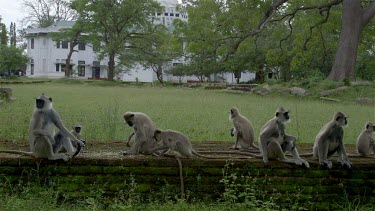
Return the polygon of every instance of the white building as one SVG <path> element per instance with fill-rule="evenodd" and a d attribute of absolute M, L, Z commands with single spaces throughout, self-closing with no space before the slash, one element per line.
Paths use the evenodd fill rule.
<path fill-rule="evenodd" d="M 60 21 L 49 27 L 45 28 L 29 29 L 26 35 L 27 41 L 27 56 L 31 58 L 26 70 L 26 76 L 31 77 L 62 78 L 65 76 L 65 63 L 69 50 L 69 43 L 66 41 L 57 42 L 53 41 L 49 33 L 53 32 L 57 32 L 65 28 L 70 28 L 74 25 L 74 21 Z M 74 48 L 75 52 L 72 54 L 70 67 L 74 77 L 85 79 L 107 78 L 108 59 L 99 60 L 97 55 L 93 50 L 93 46 L 89 44 L 79 44 Z M 164 13 L 159 13 L 155 14 L 156 19 L 168 27 L 173 29 L 173 19 L 178 19 L 187 20 L 187 15 L 179 12 L 176 8 L 178 4 L 178 0 L 157 0 L 165 8 Z M 156 74 L 150 69 L 138 64 L 134 66 L 131 70 L 119 76 L 120 80 L 127 81 L 152 82 L 157 80 Z M 217 79 L 224 80 L 230 83 L 235 82 L 233 74 L 221 74 L 212 77 L 213 80 Z M 241 77 L 241 81 L 248 81 L 255 79 L 255 74 L 251 73 L 243 73 Z M 184 63 L 184 57 L 169 63 L 164 69 L 170 68 L 179 63 Z M 164 74 L 164 81 L 179 81 L 180 78 Z M 197 80 L 197 77 L 184 77 L 182 81 L 193 80 Z"/>
<path fill-rule="evenodd" d="M 66 41 L 53 41 L 49 33 L 53 32 L 57 32 L 62 29 L 72 27 L 75 22 L 73 21 L 61 21 L 49 27 L 45 28 L 29 29 L 26 35 L 27 41 L 27 54 L 29 58 L 31 58 L 26 70 L 26 76 L 32 77 L 61 78 L 65 76 L 65 63 L 69 50 L 69 43 Z M 71 69 L 74 76 L 82 78 L 102 78 L 106 77 L 106 71 L 108 60 L 99 61 L 91 45 L 80 44 L 75 47 L 77 51 L 72 54 L 71 61 Z"/>

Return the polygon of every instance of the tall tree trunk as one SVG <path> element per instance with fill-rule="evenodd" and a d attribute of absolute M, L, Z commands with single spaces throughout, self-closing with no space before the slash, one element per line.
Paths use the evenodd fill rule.
<path fill-rule="evenodd" d="M 65 65 L 65 78 L 70 78 L 71 74 L 70 76 L 70 63 L 72 55 L 74 51 L 74 47 L 75 47 L 74 43 L 70 43 L 70 49 L 68 54 L 67 57 Z"/>
<path fill-rule="evenodd" d="M 77 32 L 76 35 L 76 39 L 74 39 L 74 40 L 70 42 L 69 52 L 67 56 L 65 70 L 65 78 L 69 78 L 71 77 L 70 68 L 70 63 L 72 55 L 74 51 L 74 47 L 78 45 L 78 39 L 80 32 Z"/>
<path fill-rule="evenodd" d="M 355 79 L 355 69 L 357 54 L 357 49 L 359 44 L 359 40 L 360 34 L 368 23 L 375 15 L 375 2 L 371 3 L 369 7 L 361 9 L 361 0 L 344 0 L 343 3 L 342 24 L 340 37 L 338 49 L 336 54 L 334 63 L 330 73 L 327 79 L 334 80 L 340 80 L 347 79 L 351 80 Z"/>
<path fill-rule="evenodd" d="M 157 65 L 157 72 L 156 70 L 157 77 L 162 86 L 164 86 L 163 75 L 163 71 L 161 70 L 163 70 L 161 65 Z"/>
<path fill-rule="evenodd" d="M 108 80 L 113 81 L 114 76 L 115 60 L 115 53 L 110 53 L 109 56 L 108 68 L 107 77 Z"/>

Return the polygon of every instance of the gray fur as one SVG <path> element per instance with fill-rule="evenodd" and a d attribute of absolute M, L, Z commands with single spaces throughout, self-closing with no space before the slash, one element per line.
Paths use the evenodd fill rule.
<path fill-rule="evenodd" d="M 285 125 L 290 120 L 289 118 L 288 111 L 281 107 L 276 112 L 275 117 L 271 119 L 262 127 L 259 138 L 259 142 L 260 150 L 262 154 L 264 164 L 268 165 L 270 159 L 277 159 L 280 161 L 300 165 L 304 164 L 308 169 L 310 164 L 306 161 L 300 158 L 297 150 L 295 146 L 296 138 L 293 136 L 286 134 Z M 293 155 L 293 159 L 286 158 L 285 154 L 288 151 Z"/>
<path fill-rule="evenodd" d="M 343 131 L 343 127 L 347 125 L 346 116 L 341 112 L 337 112 L 333 117 L 331 121 L 330 121 L 325 125 L 323 127 L 316 136 L 315 141 L 313 148 L 313 154 L 314 158 L 318 159 L 321 166 L 327 166 L 330 170 L 332 167 L 332 162 L 327 159 L 337 152 L 338 156 L 338 160 L 344 167 L 344 165 L 351 169 L 351 163 L 348 159 L 345 149 L 343 141 L 344 132 Z"/>

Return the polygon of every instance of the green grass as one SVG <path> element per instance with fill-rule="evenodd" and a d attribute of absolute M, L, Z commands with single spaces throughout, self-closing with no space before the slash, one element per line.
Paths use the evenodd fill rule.
<path fill-rule="evenodd" d="M 291 122 L 287 127 L 288 133 L 299 137 L 301 143 L 313 143 L 316 135 L 324 124 L 330 120 L 336 111 L 342 111 L 348 116 L 349 125 L 345 130 L 345 143 L 355 143 L 357 137 L 362 130 L 366 121 L 375 122 L 375 109 L 373 105 L 358 105 L 353 102 L 335 103 L 325 102 L 312 98 L 301 99 L 296 97 L 270 96 L 263 97 L 246 93 L 223 90 L 212 90 L 166 87 L 162 88 L 146 84 L 132 85 L 128 83 L 102 81 L 92 82 L 70 80 L 56 80 L 51 82 L 32 84 L 9 84 L 0 86 L 13 88 L 13 96 L 18 99 L 12 103 L 4 103 L 0 107 L 0 137 L 18 142 L 26 142 L 29 120 L 34 107 L 34 99 L 43 92 L 53 98 L 54 107 L 58 112 L 66 126 L 70 129 L 73 124 L 78 123 L 84 126 L 83 135 L 87 140 L 94 141 L 125 140 L 132 130 L 123 123 L 122 114 L 127 111 L 136 111 L 143 112 L 150 116 L 160 129 L 172 129 L 180 131 L 187 135 L 194 141 L 206 141 L 210 140 L 225 141 L 233 141 L 229 134 L 229 130 L 232 126 L 228 118 L 229 109 L 234 106 L 240 109 L 241 113 L 251 121 L 255 129 L 256 137 L 258 137 L 260 129 L 273 115 L 278 106 L 283 106 L 290 110 Z"/>

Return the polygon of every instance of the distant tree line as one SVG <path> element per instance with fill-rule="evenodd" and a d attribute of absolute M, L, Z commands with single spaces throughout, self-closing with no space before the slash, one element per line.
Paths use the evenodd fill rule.
<path fill-rule="evenodd" d="M 113 80 L 116 75 L 138 63 L 150 68 L 156 73 L 159 81 L 163 84 L 163 73 L 171 73 L 177 77 L 196 76 L 200 81 L 213 74 L 232 73 L 238 77 L 244 72 L 255 72 L 257 81 L 262 82 L 269 76 L 282 80 L 301 79 L 314 77 L 333 80 L 353 80 L 358 79 L 375 80 L 375 44 L 374 24 L 373 18 L 375 14 L 375 1 L 357 0 L 307 0 L 299 1 L 277 0 L 184 0 L 177 10 L 188 16 L 188 21 L 175 20 L 173 30 L 155 22 L 156 14 L 163 12 L 163 8 L 154 0 L 129 0 L 125 1 L 111 0 L 23 0 L 27 15 L 23 21 L 29 27 L 47 27 L 60 20 L 76 20 L 76 26 L 53 35 L 53 39 L 69 41 L 74 46 L 81 42 L 94 44 L 101 58 L 109 58 L 107 80 Z M 185 62 L 174 66 L 170 64 L 172 60 L 185 57 Z M 74 52 L 73 47 L 66 61 L 70 63 L 70 57 Z M 70 77 L 69 70 L 65 70 L 66 77 Z M 19 31 L 21 35 L 25 33 L 25 28 Z M 10 33 L 15 33 L 15 26 Z"/>
<path fill-rule="evenodd" d="M 9 35 L 8 33 L 5 24 L 1 22 L 1 15 L 0 18 L 0 30 L 1 28 L 0 35 L 0 76 L 6 76 L 10 75 L 11 72 L 16 71 L 20 69 L 26 65 L 28 61 L 28 59 L 24 52 L 22 48 L 20 48 L 16 47 L 16 24 L 12 22 L 10 26 Z"/>

